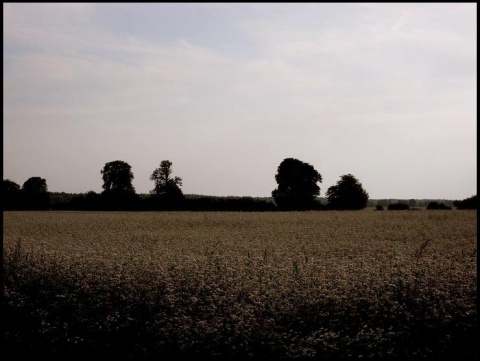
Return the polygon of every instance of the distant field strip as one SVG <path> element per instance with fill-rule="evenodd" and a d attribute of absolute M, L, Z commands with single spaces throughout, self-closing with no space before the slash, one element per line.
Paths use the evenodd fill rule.
<path fill-rule="evenodd" d="M 14 316 L 7 320 L 6 339 L 13 348 L 20 349 L 28 344 L 31 351 L 83 355 L 178 356 L 187 355 L 230 357 L 434 357 L 451 354 L 472 357 L 477 335 L 477 211 L 382 211 L 364 210 L 340 212 L 147 212 L 4 212 L 4 293 L 7 311 L 23 320 L 16 326 Z"/>

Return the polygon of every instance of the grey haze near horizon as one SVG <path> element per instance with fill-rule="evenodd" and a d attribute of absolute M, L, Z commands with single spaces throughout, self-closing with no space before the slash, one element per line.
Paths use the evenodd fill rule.
<path fill-rule="evenodd" d="M 177 3 L 41 4 L 4 3 L 3 101 L 4 179 L 10 179 L 21 185 L 31 176 L 45 177 L 50 191 L 76 193 L 102 190 L 101 170 L 108 161 L 121 160 L 131 164 L 137 193 L 147 193 L 154 187 L 149 175 L 166 159 L 173 161 L 173 175 L 182 177 L 184 194 L 268 197 L 277 185 L 274 176 L 282 159 L 292 157 L 313 165 L 322 175 L 321 196 L 345 174 L 354 174 L 372 198 L 463 199 L 476 193 L 476 64 L 476 3 L 263 3 Z"/>

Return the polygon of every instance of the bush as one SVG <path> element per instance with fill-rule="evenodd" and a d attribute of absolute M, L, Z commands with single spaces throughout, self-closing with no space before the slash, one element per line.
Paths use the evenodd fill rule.
<path fill-rule="evenodd" d="M 400 203 L 393 203 L 388 205 L 388 210 L 409 210 L 410 208 L 408 204 L 402 203 L 398 202 Z"/>
<path fill-rule="evenodd" d="M 459 209 L 477 209 L 477 197 L 475 194 L 474 196 L 467 198 L 461 201 L 456 201 L 453 203 L 456 208 Z"/>
<path fill-rule="evenodd" d="M 451 210 L 452 208 L 447 206 L 443 203 L 435 202 L 437 201 L 431 201 L 427 206 L 427 210 Z"/>
<path fill-rule="evenodd" d="M 375 209 L 375 210 L 379 211 L 383 211 L 384 209 L 385 208 L 381 205 L 377 205 Z"/>

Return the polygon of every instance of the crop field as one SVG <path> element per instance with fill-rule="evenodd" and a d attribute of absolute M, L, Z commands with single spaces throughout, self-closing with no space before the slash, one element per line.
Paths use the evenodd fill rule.
<path fill-rule="evenodd" d="M 410 359 L 478 359 L 477 292 L 477 211 L 382 211 L 364 210 L 337 212 L 48 212 L 3 212 L 3 320 L 7 350 L 18 356 L 51 356 L 92 358 L 171 359 L 182 357 L 231 358 L 262 358 L 351 359 L 355 358 Z"/>

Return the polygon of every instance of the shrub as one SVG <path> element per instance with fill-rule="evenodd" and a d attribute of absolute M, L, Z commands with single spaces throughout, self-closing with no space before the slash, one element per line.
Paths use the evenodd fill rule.
<path fill-rule="evenodd" d="M 435 202 L 437 201 L 431 201 L 427 206 L 427 210 L 451 210 L 452 208 L 447 206 L 443 203 Z"/>
<path fill-rule="evenodd" d="M 393 203 L 388 205 L 388 210 L 409 210 L 410 208 L 408 204 L 402 203 L 398 202 L 400 203 Z"/>
<path fill-rule="evenodd" d="M 477 209 L 477 197 L 475 194 L 474 196 L 467 198 L 461 201 L 456 201 L 454 202 L 454 206 L 458 209 Z"/>

